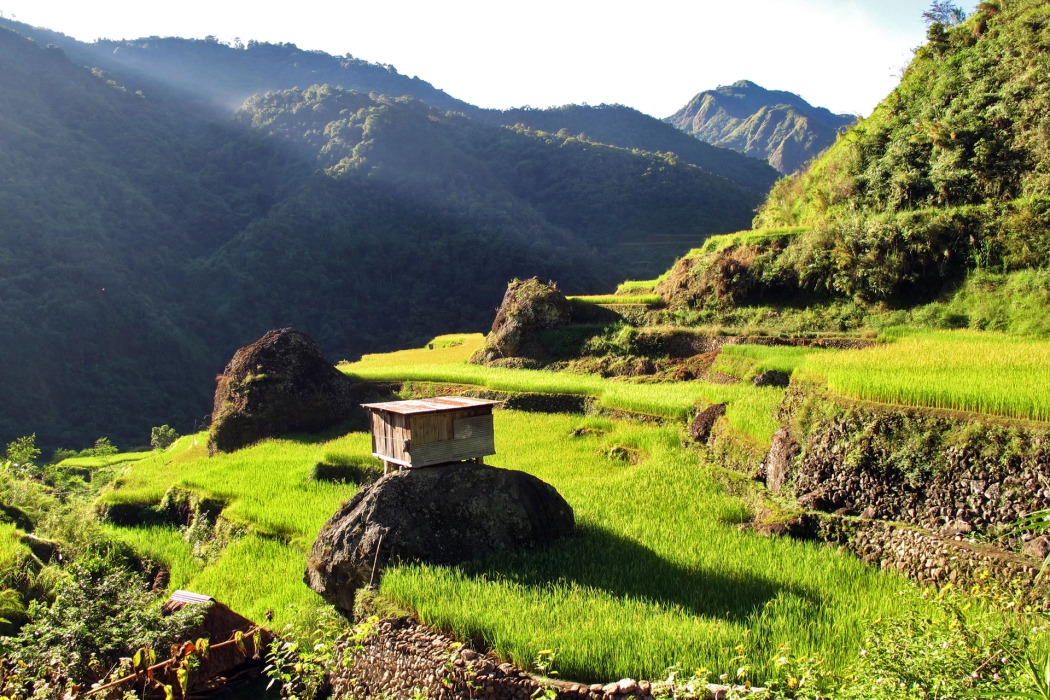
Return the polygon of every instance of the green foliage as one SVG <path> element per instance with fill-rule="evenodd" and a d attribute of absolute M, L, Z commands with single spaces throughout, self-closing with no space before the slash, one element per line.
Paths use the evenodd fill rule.
<path fill-rule="evenodd" d="M 1008 696 L 1006 689 L 1024 684 L 1023 669 L 1029 642 L 1025 625 L 1040 621 L 1036 616 L 1002 610 L 1007 601 L 983 586 L 964 592 L 947 585 L 939 593 L 925 595 L 931 604 L 922 611 L 906 600 L 894 614 L 876 621 L 861 647 L 859 664 L 835 697 L 844 699 L 886 700 L 904 697 L 933 700 L 980 696 Z"/>
<path fill-rule="evenodd" d="M 1005 6 L 988 4 L 963 23 L 950 3 L 934 3 L 929 44 L 920 48 L 897 89 L 870 116 L 854 128 L 805 173 L 778 182 L 755 221 L 756 226 L 807 225 L 815 228 L 785 252 L 779 268 L 780 283 L 796 288 L 911 305 L 938 292 L 969 270 L 1006 271 L 1044 266 L 1048 261 L 1050 181 L 1045 173 L 1050 156 L 1045 140 L 1047 83 L 1039 78 L 1049 67 L 1045 47 L 1050 9 L 1037 0 L 1018 0 Z"/>
<path fill-rule="evenodd" d="M 118 448 L 106 437 L 100 437 L 95 442 L 93 447 L 85 450 L 88 454 L 84 456 L 105 458 L 119 453 Z"/>
<path fill-rule="evenodd" d="M 776 171 L 761 161 L 738 154 L 727 148 L 715 148 L 703 140 L 690 137 L 669 124 L 663 123 L 626 106 L 602 104 L 597 106 L 567 105 L 545 109 L 512 109 L 501 112 L 486 112 L 479 119 L 510 125 L 520 124 L 536 130 L 572 136 L 633 150 L 666 153 L 673 153 L 675 157 L 709 172 L 726 178 L 746 188 L 765 193 L 777 179 Z"/>
<path fill-rule="evenodd" d="M 0 436 L 5 442 L 36 429 L 41 447 L 83 444 L 107 430 L 117 444 L 137 446 L 150 428 L 166 422 L 181 433 L 193 431 L 210 411 L 214 372 L 236 347 L 255 340 L 277 318 L 310 334 L 333 359 L 421 343 L 448 328 L 485 330 L 510 278 L 539 275 L 575 292 L 611 290 L 613 280 L 626 276 L 652 277 L 705 236 L 746 226 L 761 195 L 669 155 L 613 147 L 578 138 L 487 123 L 387 95 L 421 94 L 422 83 L 403 78 L 378 81 L 385 69 L 281 46 L 255 45 L 241 52 L 214 42 L 167 40 L 88 46 L 42 34 L 40 46 L 0 28 L 0 119 L 20 135 L 6 141 L 0 172 L 0 312 L 7 322 L 0 343 Z M 188 92 L 251 95 L 239 89 L 281 87 L 258 83 L 260 65 L 280 66 L 284 78 L 306 88 L 252 97 L 232 122 L 202 121 L 193 96 L 164 86 L 164 61 L 175 74 L 193 67 Z M 369 74 L 359 93 L 332 87 L 307 88 L 313 79 Z M 64 46 L 98 71 L 83 70 L 46 42 Z M 125 55 L 143 57 L 135 72 L 121 72 Z M 46 280 L 48 302 L 34 292 Z M 302 81 L 306 65 L 317 67 Z"/>
<path fill-rule="evenodd" d="M 33 464 L 42 452 L 36 446 L 36 434 L 18 438 L 7 445 L 6 452 L 7 459 L 17 465 L 23 466 Z"/>
<path fill-rule="evenodd" d="M 346 621 L 330 606 L 318 608 L 313 619 L 303 620 L 299 626 L 287 624 L 280 636 L 273 640 L 267 652 L 265 672 L 271 679 L 268 688 L 280 682 L 280 696 L 289 700 L 314 700 L 327 684 L 326 674 L 332 671 L 336 661 L 336 642 L 347 630 Z M 353 631 L 352 636 L 362 634 L 362 626 Z"/>
<path fill-rule="evenodd" d="M 33 688 L 63 687 L 65 679 L 86 685 L 105 677 L 121 657 L 129 657 L 137 649 L 144 647 L 166 649 L 199 623 L 204 613 L 203 606 L 189 606 L 167 618 L 160 615 L 160 599 L 146 588 L 139 576 L 126 569 L 113 567 L 106 562 L 88 558 L 70 567 L 51 605 L 33 601 L 27 611 L 30 620 L 15 637 L 0 638 L 0 652 L 11 665 L 3 691 L 8 698 L 24 698 L 33 694 Z"/>
<path fill-rule="evenodd" d="M 166 424 L 151 428 L 151 445 L 154 449 L 161 450 L 167 449 L 177 440 L 179 436 L 177 432 Z"/>

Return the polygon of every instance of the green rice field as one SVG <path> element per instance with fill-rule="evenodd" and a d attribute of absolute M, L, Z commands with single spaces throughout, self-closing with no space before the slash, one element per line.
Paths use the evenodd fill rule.
<path fill-rule="evenodd" d="M 840 671 L 852 662 L 869 621 L 896 608 L 913 589 L 903 579 L 878 572 L 833 549 L 754 535 L 738 527 L 749 516 L 744 502 L 726 493 L 712 471 L 680 443 L 680 429 L 574 415 L 496 412 L 496 455 L 486 460 L 495 465 L 530 472 L 555 485 L 575 509 L 580 534 L 541 551 L 460 567 L 405 566 L 388 573 L 381 591 L 435 624 L 481 642 L 524 665 L 541 649 L 556 648 L 562 675 L 582 680 L 659 676 L 668 665 L 730 669 L 737 644 L 747 641 L 748 664 L 762 665 L 783 642 L 799 653 L 818 654 Z M 298 619 L 321 602 L 302 582 L 306 553 L 321 525 L 358 487 L 310 481 L 312 464 L 335 455 L 364 457 L 370 449 L 367 433 L 354 433 L 329 440 L 274 439 L 236 453 L 208 458 L 201 435 L 184 437 L 170 450 L 136 462 L 102 498 L 107 502 L 155 503 L 175 484 L 228 502 L 224 515 L 245 527 L 248 534 L 234 541 L 215 562 L 202 562 L 177 528 L 106 526 L 112 535 L 172 569 L 172 585 L 213 596 L 251 617 L 260 618 L 267 608 L 275 611 L 275 626 Z M 643 458 L 637 465 L 609 457 L 610 448 L 624 445 Z"/>
<path fill-rule="evenodd" d="M 868 623 L 915 601 L 914 589 L 898 576 L 879 573 L 853 557 L 830 548 L 757 535 L 739 528 L 747 511 L 681 443 L 678 428 L 656 428 L 576 416 L 498 412 L 496 426 L 498 455 L 488 460 L 495 465 L 529 472 L 554 485 L 574 508 L 580 533 L 543 551 L 459 567 L 407 566 L 386 574 L 381 591 L 419 612 L 424 620 L 485 644 L 523 664 L 532 660 L 540 649 L 554 649 L 562 675 L 579 680 L 661 676 L 669 666 L 735 671 L 736 645 L 746 643 L 745 665 L 764 667 L 783 643 L 796 653 L 818 655 L 839 671 L 855 660 Z M 651 455 L 637 466 L 607 458 L 609 445 L 626 443 Z M 590 427 L 594 433 L 573 438 L 574 429 Z"/>
<path fill-rule="evenodd" d="M 657 304 L 662 300 L 658 294 L 652 293 L 651 294 L 609 295 L 579 296 L 572 296 L 567 298 L 571 301 L 578 301 L 592 304 L 623 305 L 640 305 Z"/>
<path fill-rule="evenodd" d="M 807 357 L 800 367 L 806 374 L 826 381 L 831 391 L 848 397 L 904 405 L 975 412 L 1020 419 L 1050 421 L 1050 342 L 989 332 L 959 330 L 907 334 L 892 342 L 861 350 L 816 353 Z"/>
<path fill-rule="evenodd" d="M 499 391 L 581 395 L 595 397 L 602 407 L 647 415 L 684 420 L 697 404 L 728 403 L 727 418 L 733 426 L 759 443 L 767 444 L 778 427 L 772 416 L 783 395 L 783 391 L 775 388 L 756 388 L 746 384 L 723 385 L 703 382 L 637 383 L 605 379 L 596 375 L 546 371 L 498 368 L 469 364 L 460 360 L 430 364 L 412 364 L 407 357 L 426 357 L 438 351 L 413 351 L 411 356 L 395 353 L 389 362 L 383 360 L 383 356 L 366 356 L 361 362 L 340 364 L 339 368 L 349 375 L 368 380 L 427 382 L 469 385 Z"/>

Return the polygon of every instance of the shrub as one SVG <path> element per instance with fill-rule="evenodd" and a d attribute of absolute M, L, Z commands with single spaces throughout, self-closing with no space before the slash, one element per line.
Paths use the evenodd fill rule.
<path fill-rule="evenodd" d="M 161 426 L 153 427 L 151 431 L 151 446 L 157 450 L 164 450 L 171 446 L 179 437 L 178 433 L 172 428 L 165 424 Z"/>
<path fill-rule="evenodd" d="M 130 657 L 138 648 L 149 647 L 165 651 L 201 622 L 205 610 L 203 606 L 189 606 L 167 617 L 161 617 L 159 597 L 149 591 L 140 577 L 127 568 L 113 568 L 101 559 L 88 558 L 71 566 L 65 579 L 59 586 L 54 602 L 48 605 L 33 600 L 27 611 L 30 620 L 15 637 L 0 638 L 0 654 L 8 663 L 0 694 L 13 699 L 42 696 L 46 698 L 68 682 L 83 685 L 102 680 L 121 657 Z"/>
<path fill-rule="evenodd" d="M 95 442 L 93 447 L 81 453 L 81 456 L 94 456 L 101 457 L 115 454 L 119 452 L 118 448 L 106 437 L 100 437 Z"/>
<path fill-rule="evenodd" d="M 33 435 L 21 437 L 8 444 L 6 451 L 6 458 L 17 465 L 33 464 L 42 452 L 35 445 L 36 436 L 35 433 Z"/>

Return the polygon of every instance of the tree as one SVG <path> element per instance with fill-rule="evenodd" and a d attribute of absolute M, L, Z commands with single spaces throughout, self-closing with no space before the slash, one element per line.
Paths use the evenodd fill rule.
<path fill-rule="evenodd" d="M 8 444 L 6 451 L 6 458 L 17 465 L 21 465 L 32 464 L 42 452 L 35 446 L 36 434 L 31 434 L 33 435 L 21 437 Z"/>
<path fill-rule="evenodd" d="M 112 443 L 108 437 L 101 437 L 96 440 L 93 448 L 89 450 L 92 456 L 101 457 L 118 453 L 118 448 L 114 445 Z"/>
<path fill-rule="evenodd" d="M 179 436 L 177 432 L 166 424 L 161 426 L 153 427 L 151 431 L 151 445 L 154 449 L 163 450 L 167 448 L 177 440 Z"/>
<path fill-rule="evenodd" d="M 931 4 L 930 9 L 924 12 L 922 16 L 924 21 L 928 24 L 938 23 L 948 27 L 956 26 L 966 20 L 967 16 L 964 10 L 949 0 L 934 0 Z"/>

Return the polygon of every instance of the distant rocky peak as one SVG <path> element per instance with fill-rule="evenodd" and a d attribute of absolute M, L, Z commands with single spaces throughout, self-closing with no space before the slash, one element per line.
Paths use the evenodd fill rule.
<path fill-rule="evenodd" d="M 815 107 L 793 92 L 766 89 L 749 80 L 742 80 L 699 93 L 681 109 L 665 121 L 709 144 L 736 150 L 750 156 L 764 160 L 784 174 L 788 174 L 801 168 L 810 160 L 834 143 L 839 131 L 852 125 L 857 119 L 851 115 L 837 115 L 822 107 Z"/>

